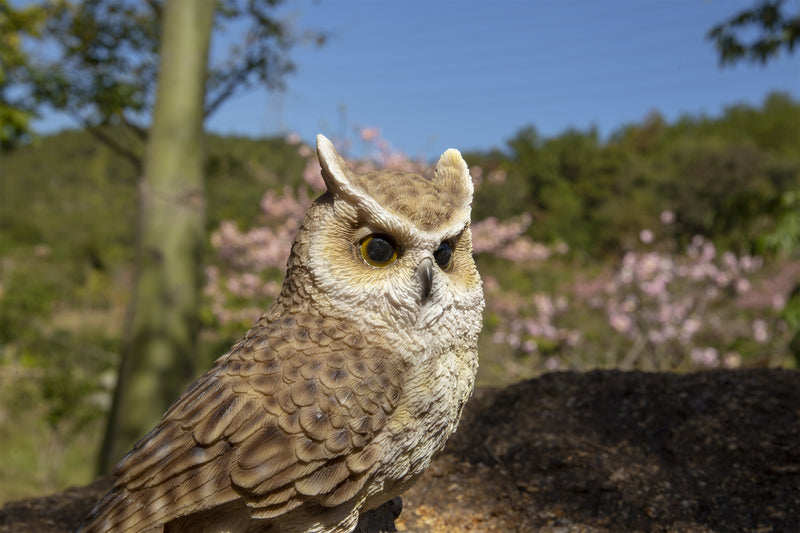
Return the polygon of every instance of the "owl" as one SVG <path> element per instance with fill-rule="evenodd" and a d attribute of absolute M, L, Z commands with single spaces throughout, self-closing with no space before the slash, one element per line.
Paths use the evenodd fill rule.
<path fill-rule="evenodd" d="M 472 393 L 478 363 L 477 346 L 484 305 L 482 284 L 472 256 L 470 218 L 473 187 L 467 166 L 458 150 L 448 149 L 439 159 L 432 179 L 391 169 L 355 175 L 324 136 L 317 136 L 317 151 L 326 190 L 309 209 L 292 245 L 281 293 L 251 329 L 170 407 L 159 424 L 115 466 L 116 485 L 95 507 L 78 530 L 85 532 L 296 532 L 345 533 L 354 530 L 360 515 L 399 495 L 419 477 L 456 428 L 464 405 Z"/>

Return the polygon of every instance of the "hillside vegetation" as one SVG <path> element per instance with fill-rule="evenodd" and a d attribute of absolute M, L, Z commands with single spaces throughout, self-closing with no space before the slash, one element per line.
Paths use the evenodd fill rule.
<path fill-rule="evenodd" d="M 769 96 L 760 107 L 733 106 L 720 117 L 685 117 L 671 124 L 655 113 L 603 140 L 595 131 L 571 131 L 544 139 L 532 127 L 517 132 L 503 148 L 465 155 L 476 182 L 474 221 L 476 258 L 485 283 L 487 306 L 481 349 L 480 383 L 503 384 L 550 370 L 604 368 L 687 371 L 702 368 L 754 366 L 797 367 L 800 349 L 800 103 L 778 94 Z M 0 451 L 0 501 L 41 493 L 91 480 L 103 422 L 114 384 L 135 252 L 137 179 L 131 166 L 82 131 L 64 131 L 0 155 Z M 210 365 L 269 303 L 282 274 L 283 256 L 295 219 L 314 194 L 313 150 L 293 140 L 208 137 L 207 301 L 203 311 L 203 353 Z M 422 164 L 392 152 L 372 132 L 363 136 L 380 166 L 389 161 L 416 168 Z"/>

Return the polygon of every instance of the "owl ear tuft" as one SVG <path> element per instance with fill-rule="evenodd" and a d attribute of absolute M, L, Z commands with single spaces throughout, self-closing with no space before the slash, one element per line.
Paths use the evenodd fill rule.
<path fill-rule="evenodd" d="M 435 179 L 452 192 L 457 197 L 461 198 L 464 206 L 469 206 L 472 201 L 474 189 L 472 179 L 469 173 L 468 166 L 458 150 L 452 148 L 445 151 L 440 158 L 435 168 Z"/>
<path fill-rule="evenodd" d="M 344 195 L 349 197 L 353 195 L 353 176 L 352 172 L 345 161 L 336 151 L 331 141 L 322 134 L 318 134 L 316 139 L 317 141 L 317 154 L 322 170 L 322 175 L 327 191 L 336 196 Z"/>

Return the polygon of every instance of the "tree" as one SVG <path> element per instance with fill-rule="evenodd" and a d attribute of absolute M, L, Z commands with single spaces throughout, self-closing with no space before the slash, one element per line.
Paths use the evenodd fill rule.
<path fill-rule="evenodd" d="M 8 149 L 30 136 L 30 121 L 35 115 L 35 104 L 28 95 L 12 94 L 14 86 L 19 82 L 19 76 L 30 59 L 21 44 L 26 37 L 37 37 L 40 33 L 45 17 L 45 11 L 37 6 L 29 6 L 22 8 L 13 8 L 7 0 L 0 0 L 0 149 Z"/>
<path fill-rule="evenodd" d="M 164 0 L 86 0 L 75 2 L 64 0 L 47 0 L 37 6 L 45 13 L 43 29 L 35 43 L 40 53 L 22 63 L 14 85 L 18 91 L 31 96 L 39 106 L 47 106 L 66 113 L 93 135 L 128 160 L 139 173 L 155 98 L 159 43 L 164 11 Z M 287 54 L 291 48 L 307 39 L 322 43 L 323 35 L 314 33 L 299 34 L 287 23 L 276 18 L 274 10 L 284 0 L 219 0 L 215 13 L 214 34 L 230 44 L 226 54 L 216 53 L 217 60 L 208 66 L 203 114 L 207 118 L 237 92 L 256 83 L 272 88 L 280 87 L 286 74 L 295 68 Z"/>
<path fill-rule="evenodd" d="M 789 53 L 793 53 L 795 45 L 800 39 L 800 12 L 790 15 L 784 11 L 785 0 L 761 0 L 751 9 L 745 10 L 735 15 L 726 21 L 715 26 L 708 32 L 707 37 L 714 42 L 719 53 L 721 65 L 733 64 L 743 59 L 764 64 L 770 59 L 777 56 L 783 48 Z M 756 38 L 748 42 L 744 40 L 746 35 L 755 30 L 758 34 Z"/>
<path fill-rule="evenodd" d="M 139 193 L 140 220 L 136 284 L 119 377 L 99 465 L 102 472 L 106 470 L 161 416 L 163 409 L 195 374 L 193 363 L 197 349 L 197 313 L 202 275 L 200 267 L 204 236 L 205 209 L 203 139 L 204 87 L 215 0 L 167 0 L 164 10 L 161 52 L 155 109 L 144 165 L 144 176 Z"/>
<path fill-rule="evenodd" d="M 800 10 L 792 16 L 784 11 L 785 0 L 761 0 L 754 8 L 740 12 L 729 20 L 714 27 L 709 32 L 707 37 L 715 42 L 722 65 L 735 63 L 743 59 L 764 64 L 785 49 L 790 54 L 794 52 L 795 46 L 800 39 Z M 800 187 L 784 192 L 777 204 L 776 225 L 773 230 L 762 235 L 761 242 L 763 247 L 790 254 L 800 249 L 800 241 L 796 227 L 796 221 L 800 218 L 798 204 L 795 199 L 800 195 Z M 754 28 L 759 31 L 759 36 L 748 44 L 743 41 L 741 34 Z"/>
<path fill-rule="evenodd" d="M 240 89 L 256 83 L 279 88 L 285 75 L 294 68 L 287 51 L 308 36 L 320 45 L 324 38 L 318 34 L 298 35 L 291 26 L 275 17 L 275 8 L 284 0 L 145 0 L 46 0 L 23 12 L 37 12 L 36 32 L 20 22 L 22 10 L 11 11 L 4 2 L 1 22 L 19 35 L 35 37 L 30 44 L 38 53 L 26 55 L 22 44 L 1 48 L 15 53 L 14 77 L 0 84 L 0 96 L 13 92 L 25 97 L 7 105 L 8 98 L 0 99 L 0 111 L 31 112 L 44 105 L 67 113 L 94 136 L 127 160 L 141 177 L 139 203 L 139 246 L 137 274 L 117 387 L 99 464 L 105 472 L 130 445 L 157 421 L 164 409 L 194 374 L 197 346 L 201 255 L 205 215 L 205 198 L 203 178 L 202 123 Z M 213 33 L 231 43 L 226 54 L 213 54 L 217 61 L 209 62 L 208 48 Z"/>

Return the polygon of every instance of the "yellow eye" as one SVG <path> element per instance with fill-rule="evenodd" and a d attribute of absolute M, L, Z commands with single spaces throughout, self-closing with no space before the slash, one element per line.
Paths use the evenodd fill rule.
<path fill-rule="evenodd" d="M 381 268 L 389 266 L 397 260 L 398 256 L 398 247 L 392 238 L 387 235 L 375 234 L 367 237 L 362 241 L 359 247 L 361 255 L 365 262 L 371 266 Z"/>

